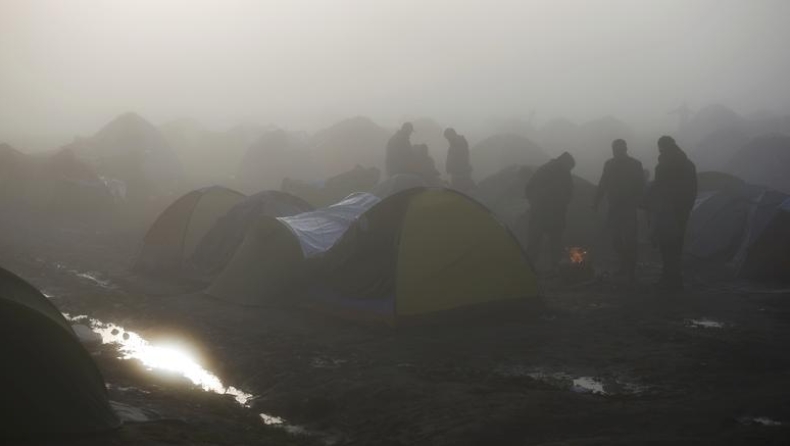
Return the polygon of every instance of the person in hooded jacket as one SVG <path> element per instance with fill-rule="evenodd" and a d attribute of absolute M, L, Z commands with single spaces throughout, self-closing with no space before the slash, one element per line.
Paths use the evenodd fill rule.
<path fill-rule="evenodd" d="M 537 265 L 544 243 L 544 239 L 548 239 L 549 251 L 549 261 L 552 269 L 558 266 L 562 249 L 562 236 L 565 228 L 567 208 L 573 196 L 573 180 L 571 172 L 575 165 L 575 160 L 568 152 L 564 152 L 558 157 L 541 166 L 536 170 L 527 183 L 525 190 L 526 197 L 530 204 L 529 219 L 529 224 L 527 232 L 527 253 L 532 261 Z"/>
<path fill-rule="evenodd" d="M 608 224 L 612 234 L 612 242 L 613 248 L 620 260 L 620 272 L 632 282 L 635 280 L 635 275 L 638 247 L 638 227 L 637 210 L 643 199 L 645 184 L 645 177 L 641 162 L 629 156 L 627 152 L 627 143 L 620 138 L 612 142 L 613 157 L 605 163 L 593 203 L 593 212 L 597 210 L 603 198 L 607 198 L 608 210 Z"/>
<path fill-rule="evenodd" d="M 648 208 L 650 212 L 654 231 L 653 240 L 658 244 L 663 265 L 659 288 L 666 291 L 679 291 L 683 289 L 682 266 L 682 254 L 686 228 L 697 194 L 697 184 L 696 167 L 671 136 L 662 136 L 657 143 L 659 151 L 658 163 L 655 169 L 654 181 L 648 193 Z"/>

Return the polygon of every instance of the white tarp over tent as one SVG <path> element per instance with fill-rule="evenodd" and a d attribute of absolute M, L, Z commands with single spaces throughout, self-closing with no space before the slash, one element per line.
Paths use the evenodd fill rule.
<path fill-rule="evenodd" d="M 357 218 L 381 200 L 374 195 L 367 193 L 354 193 L 337 203 L 328 207 L 288 217 L 279 217 L 278 220 L 289 228 L 295 235 L 299 241 L 303 255 L 308 259 L 326 251 L 333 246 Z"/>

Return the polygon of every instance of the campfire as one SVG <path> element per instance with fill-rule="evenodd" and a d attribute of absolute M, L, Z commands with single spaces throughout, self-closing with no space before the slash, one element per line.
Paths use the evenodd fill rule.
<path fill-rule="evenodd" d="M 572 265 L 576 265 L 580 266 L 585 264 L 587 252 L 584 248 L 580 247 L 571 247 L 567 249 L 568 253 L 569 259 Z"/>
<path fill-rule="evenodd" d="M 560 264 L 560 275 L 563 282 L 571 284 L 583 282 L 590 280 L 595 276 L 594 270 L 588 259 L 588 251 L 584 248 L 579 246 L 566 248 L 567 256 L 567 261 Z"/>

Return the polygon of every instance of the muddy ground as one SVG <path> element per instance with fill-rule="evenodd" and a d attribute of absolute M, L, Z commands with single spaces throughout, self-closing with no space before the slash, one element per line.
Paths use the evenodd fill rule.
<path fill-rule="evenodd" d="M 121 360 L 111 345 L 90 348 L 107 379 L 111 400 L 155 411 L 162 418 L 154 422 L 128 424 L 116 432 L 92 438 L 73 439 L 69 444 L 235 444 L 479 445 L 790 444 L 790 293 L 741 282 L 695 279 L 682 294 L 671 296 L 654 292 L 649 284 L 656 276 L 653 263 L 643 265 L 639 284 L 631 288 L 606 277 L 580 287 L 546 281 L 544 302 L 500 314 L 483 314 L 472 320 L 396 329 L 360 326 L 296 308 L 249 308 L 236 306 L 208 297 L 186 284 L 165 283 L 133 275 L 128 269 L 142 234 L 104 232 L 82 225 L 46 226 L 3 221 L 0 242 L 0 264 L 40 286 L 62 311 L 115 323 L 152 341 L 177 338 L 195 350 L 205 368 L 219 376 L 225 384 L 255 395 L 246 408 L 229 397 L 201 391 L 178 377 L 148 372 L 137 361 Z M 261 422 L 260 413 L 276 416 L 302 428 L 303 435 Z"/>

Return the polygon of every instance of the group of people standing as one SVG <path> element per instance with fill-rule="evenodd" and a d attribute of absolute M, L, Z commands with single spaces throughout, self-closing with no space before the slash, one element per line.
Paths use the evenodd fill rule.
<path fill-rule="evenodd" d="M 612 143 L 613 157 L 605 163 L 592 206 L 595 213 L 605 197 L 608 205 L 608 224 L 612 234 L 612 245 L 620 263 L 620 273 L 630 281 L 635 279 L 638 245 L 638 209 L 646 209 L 653 230 L 652 239 L 659 248 L 663 264 L 662 275 L 658 285 L 664 291 L 677 291 L 683 288 L 681 261 L 686 227 L 697 193 L 696 168 L 672 137 L 664 136 L 657 141 L 659 155 L 653 183 L 648 186 L 646 173 L 640 161 L 628 155 L 627 143 L 620 138 Z M 571 172 L 575 165 L 573 157 L 566 152 L 537 169 L 527 183 L 525 194 L 530 203 L 530 214 L 527 238 L 527 252 L 534 261 L 538 260 L 545 241 L 548 241 L 551 265 L 557 266 L 562 251 L 561 238 L 565 228 L 567 207 L 573 197 L 573 180 Z"/>
<path fill-rule="evenodd" d="M 643 169 L 642 163 L 629 155 L 626 140 L 618 139 L 612 142 L 612 158 L 605 163 L 592 206 L 592 211 L 597 212 L 603 200 L 607 200 L 608 224 L 612 234 L 612 245 L 620 264 L 619 272 L 630 281 L 634 281 L 638 256 L 638 209 L 647 210 L 652 230 L 652 240 L 659 248 L 663 265 L 662 276 L 658 285 L 662 290 L 675 291 L 683 288 L 681 261 L 686 227 L 697 193 L 696 168 L 671 136 L 662 136 L 657 143 L 659 154 L 653 182 L 648 186 L 649 172 Z M 572 171 L 576 165 L 572 154 L 565 152 L 538 168 L 526 183 L 525 194 L 530 206 L 526 243 L 527 253 L 534 262 L 538 261 L 545 243 L 548 247 L 550 264 L 556 268 L 562 254 L 562 238 L 566 224 L 568 206 L 573 198 L 574 186 Z M 412 145 L 410 137 L 414 131 L 413 125 L 407 121 L 389 140 L 386 150 L 386 170 L 389 177 L 401 174 L 419 175 L 429 186 L 442 185 L 439 174 L 425 144 Z M 474 188 L 468 142 L 451 127 L 443 133 L 449 144 L 445 167 L 450 179 L 450 187 L 467 192 Z"/>
<path fill-rule="evenodd" d="M 429 186 L 441 185 L 440 172 L 436 169 L 434 159 L 430 156 L 427 144 L 411 144 L 411 136 L 414 131 L 412 123 L 406 122 L 389 140 L 386 149 L 386 158 L 385 163 L 387 176 L 391 177 L 396 175 L 407 174 L 417 175 Z M 469 146 L 464 136 L 457 134 L 454 129 L 449 128 L 444 131 L 444 136 L 450 144 L 445 165 L 445 169 L 450 178 L 450 186 L 459 190 L 468 191 L 475 187 L 471 174 L 472 170 L 469 155 Z"/>

